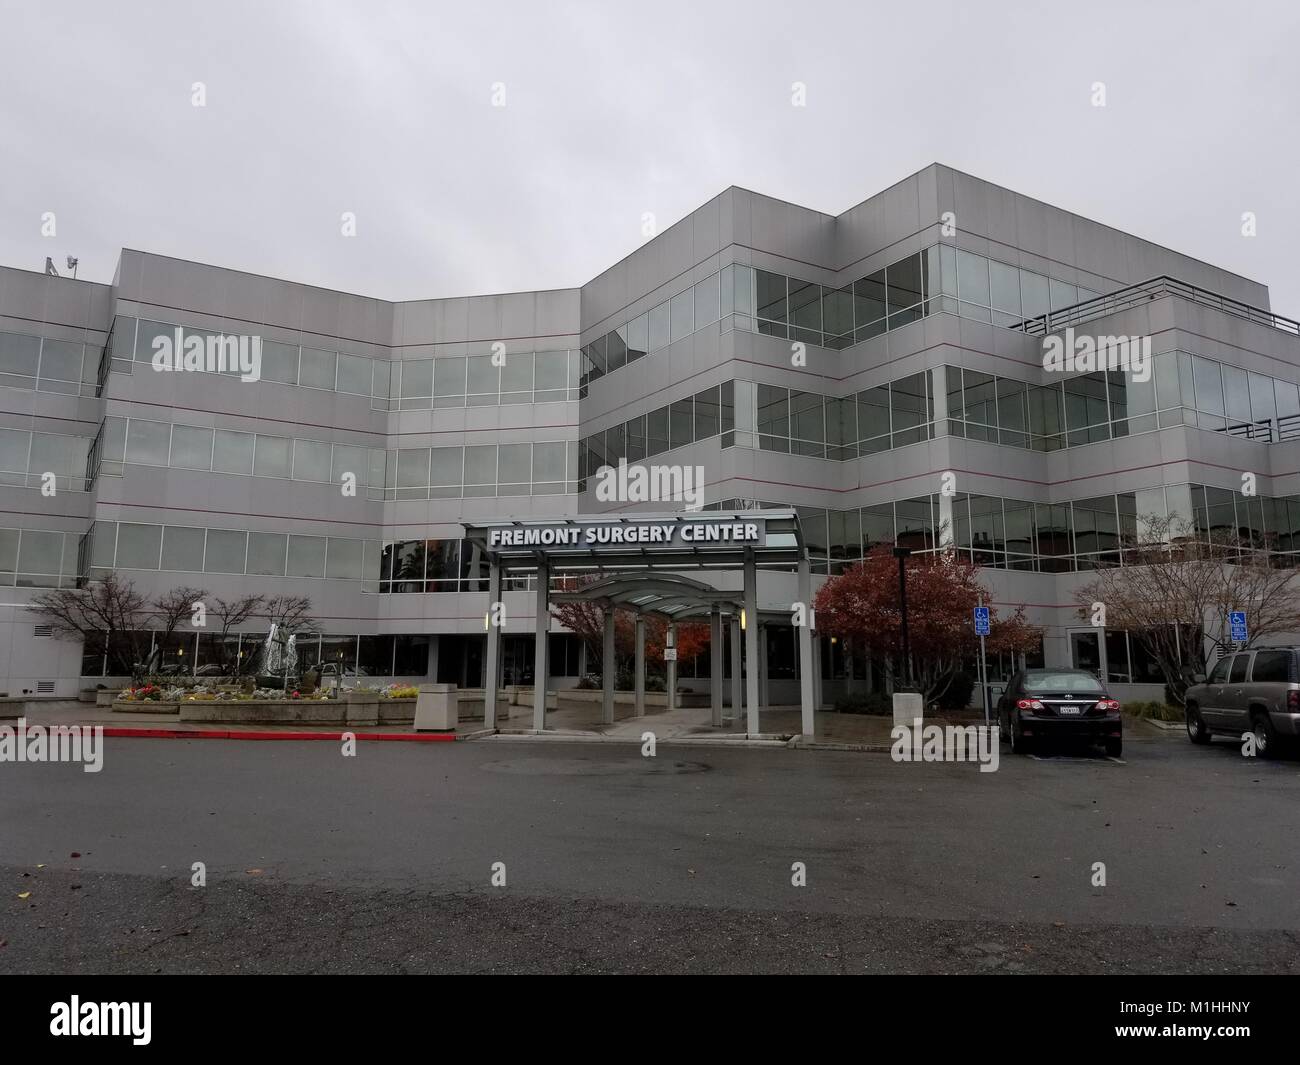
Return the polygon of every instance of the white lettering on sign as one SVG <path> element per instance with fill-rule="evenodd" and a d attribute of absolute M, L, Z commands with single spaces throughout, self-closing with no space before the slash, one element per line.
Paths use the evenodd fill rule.
<path fill-rule="evenodd" d="M 691 544 L 714 543 L 756 543 L 760 540 L 758 523 L 740 522 L 679 524 L 675 523 L 633 524 L 603 523 L 583 526 L 494 528 L 489 531 L 488 548 L 515 547 L 576 547 L 582 545 L 650 544 L 673 544 L 675 532 L 682 542 Z"/>

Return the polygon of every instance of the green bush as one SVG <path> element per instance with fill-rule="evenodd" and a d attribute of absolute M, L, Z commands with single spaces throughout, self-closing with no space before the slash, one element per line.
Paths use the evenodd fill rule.
<path fill-rule="evenodd" d="M 1132 716 L 1145 719 L 1169 722 L 1181 722 L 1184 718 L 1184 708 L 1177 706 L 1173 706 L 1166 702 L 1159 702 L 1152 700 L 1135 700 L 1123 702 L 1123 709 Z"/>
<path fill-rule="evenodd" d="M 938 707 L 943 710 L 954 710 L 965 709 L 970 705 L 972 694 L 976 684 L 976 679 L 966 672 L 957 672 L 952 678 L 945 692 L 937 700 Z"/>
<path fill-rule="evenodd" d="M 892 715 L 892 699 L 885 693 L 870 693 L 854 694 L 843 697 L 834 703 L 834 711 L 838 713 L 883 716 Z"/>

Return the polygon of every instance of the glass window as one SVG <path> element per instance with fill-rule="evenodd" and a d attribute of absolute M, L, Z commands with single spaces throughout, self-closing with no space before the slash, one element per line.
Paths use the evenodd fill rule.
<path fill-rule="evenodd" d="M 537 442 L 532 447 L 532 478 L 533 483 L 563 482 L 566 478 L 566 450 L 564 441 L 555 442 Z"/>
<path fill-rule="evenodd" d="M 859 441 L 864 443 L 863 452 L 870 453 L 888 449 L 890 445 L 889 438 L 891 427 L 889 385 L 884 385 L 858 392 L 856 399 L 858 434 Z M 867 444 L 868 441 L 876 441 L 872 444 Z"/>
<path fill-rule="evenodd" d="M 328 538 L 326 573 L 327 577 L 337 579 L 359 579 L 363 576 L 362 541 L 336 538 Z"/>
<path fill-rule="evenodd" d="M 790 395 L 790 405 L 791 437 L 821 445 L 825 440 L 825 427 L 822 397 L 816 393 L 796 391 L 791 390 Z M 813 453 L 820 454 L 822 449 L 816 448 Z M 810 453 L 801 449 L 800 453 Z"/>
<path fill-rule="evenodd" d="M 463 450 L 460 446 L 432 448 L 429 483 L 434 486 L 459 488 L 462 483 Z"/>
<path fill-rule="evenodd" d="M 297 384 L 299 350 L 297 346 L 263 339 L 262 346 L 261 380 L 292 384 Z"/>
<path fill-rule="evenodd" d="M 164 530 L 161 569 L 171 571 L 203 572 L 205 531 L 201 528 L 166 526 Z"/>
<path fill-rule="evenodd" d="M 629 323 L 626 328 L 627 362 L 632 362 L 645 356 L 648 352 L 648 315 L 643 313 Z M 540 379 L 540 363 L 539 365 L 539 381 Z"/>
<path fill-rule="evenodd" d="M 492 355 L 468 357 L 467 393 L 470 405 L 495 405 L 500 387 L 498 367 L 494 364 Z M 484 395 L 489 401 L 485 404 L 483 399 Z"/>
<path fill-rule="evenodd" d="M 783 387 L 758 384 L 758 411 L 757 428 L 759 433 L 788 438 L 790 434 L 789 417 L 789 391 Z"/>
<path fill-rule="evenodd" d="M 695 284 L 694 289 L 695 323 L 697 328 L 718 320 L 719 316 L 719 278 L 716 273 Z"/>
<path fill-rule="evenodd" d="M 890 313 L 914 306 L 922 300 L 921 256 L 917 253 L 887 267 L 887 302 Z"/>
<path fill-rule="evenodd" d="M 1222 380 L 1218 363 L 1193 355 L 1192 360 L 1195 385 L 1196 408 L 1200 411 L 1221 415 L 1225 414 Z"/>
<path fill-rule="evenodd" d="M 466 393 L 466 357 L 443 357 L 436 361 L 436 374 L 434 380 L 434 407 L 452 407 L 464 405 L 464 397 Z M 431 368 L 435 364 L 430 362 Z"/>
<path fill-rule="evenodd" d="M 676 401 L 670 405 L 670 447 L 675 448 L 687 445 L 692 442 L 693 425 L 693 399 L 689 397 L 683 400 Z M 618 457 L 611 454 L 611 459 Z"/>
<path fill-rule="evenodd" d="M 62 533 L 31 530 L 22 530 L 18 563 L 20 573 L 17 579 L 18 586 L 34 586 L 51 587 L 57 584 L 57 576 L 60 572 L 64 537 Z"/>
<path fill-rule="evenodd" d="M 244 531 L 221 530 L 209 529 L 207 535 L 204 571 L 210 573 L 244 573 L 247 535 Z"/>
<path fill-rule="evenodd" d="M 719 389 L 715 387 L 696 394 L 693 398 L 695 423 L 693 440 L 704 440 L 719 435 Z"/>
<path fill-rule="evenodd" d="M 288 539 L 288 558 L 287 575 L 293 577 L 321 577 L 325 576 L 326 550 L 326 537 L 290 535 Z"/>
<path fill-rule="evenodd" d="M 671 338 L 671 312 L 669 303 L 664 303 L 650 310 L 648 318 L 649 347 L 652 352 L 667 346 Z"/>
<path fill-rule="evenodd" d="M 527 443 L 500 444 L 498 451 L 498 470 L 497 479 L 502 488 L 521 494 L 527 494 L 531 476 L 531 444 Z"/>
<path fill-rule="evenodd" d="M 475 445 L 464 447 L 464 482 L 467 488 L 471 486 L 489 489 L 472 493 L 478 495 L 492 495 L 497 481 L 497 448 L 493 445 Z"/>
<path fill-rule="evenodd" d="M 283 478 L 290 478 L 292 439 L 257 434 L 253 471 L 255 476 Z"/>
<path fill-rule="evenodd" d="M 82 345 L 46 339 L 42 343 L 40 362 L 40 378 L 66 382 L 79 382 L 81 378 L 82 364 Z"/>
<path fill-rule="evenodd" d="M 1235 656 L 1232 663 L 1229 679 L 1229 683 L 1240 683 L 1245 681 L 1250 657 L 1249 653 L 1242 653 Z"/>
<path fill-rule="evenodd" d="M 33 378 L 37 375 L 41 343 L 40 338 L 11 333 L 0 333 L 0 372 L 24 375 Z"/>
<path fill-rule="evenodd" d="M 534 357 L 532 352 L 521 352 L 508 355 L 504 365 L 501 369 L 500 389 L 503 395 L 512 393 L 517 395 L 516 401 L 530 402 L 533 389 Z M 504 403 L 512 401 L 503 398 Z"/>
<path fill-rule="evenodd" d="M 1251 675 L 1253 682 L 1288 682 L 1290 678 L 1290 668 L 1291 652 L 1284 650 L 1261 650 L 1256 653 Z"/>
<path fill-rule="evenodd" d="M 788 317 L 787 280 L 784 275 L 771 273 L 767 271 L 756 270 L 757 296 L 757 318 L 785 324 Z"/>
<path fill-rule="evenodd" d="M 294 444 L 293 479 L 306 481 L 327 482 L 331 481 L 331 444 L 319 441 L 297 440 Z"/>
<path fill-rule="evenodd" d="M 796 327 L 800 332 L 793 335 L 794 339 L 820 344 L 822 340 L 821 299 L 822 288 L 818 284 L 791 278 L 788 283 L 788 307 L 790 324 Z"/>
<path fill-rule="evenodd" d="M 694 329 L 693 306 L 693 293 L 689 289 L 674 296 L 670 301 L 671 313 L 671 341 L 676 341 L 690 334 Z"/>
<path fill-rule="evenodd" d="M 335 389 L 337 352 L 303 347 L 301 354 L 299 385 L 329 390 Z"/>
<path fill-rule="evenodd" d="M 31 444 L 31 432 L 12 429 L 0 429 L 0 470 L 26 475 L 28 467 L 28 461 Z"/>
<path fill-rule="evenodd" d="M 957 255 L 959 296 L 961 300 L 987 307 L 990 300 L 988 259 L 963 250 L 958 250 Z"/>
<path fill-rule="evenodd" d="M 430 449 L 426 448 L 414 448 L 397 450 L 397 475 L 396 486 L 400 489 L 425 488 L 429 485 L 430 457 Z"/>
<path fill-rule="evenodd" d="M 1263 375 L 1251 372 L 1249 378 L 1250 405 L 1252 417 L 1255 421 L 1266 420 L 1272 422 L 1277 418 L 1277 407 L 1274 396 L 1274 385 L 1272 379 Z"/>
<path fill-rule="evenodd" d="M 118 532 L 116 564 L 119 568 L 158 570 L 163 526 L 143 524 L 120 523 Z"/>
<path fill-rule="evenodd" d="M 252 469 L 254 446 L 254 434 L 222 430 L 217 430 L 215 436 L 212 468 L 216 472 L 248 475 Z"/>
<path fill-rule="evenodd" d="M 249 532 L 247 567 L 247 574 L 285 576 L 286 542 L 287 538 L 285 534 L 270 534 Z"/>
<path fill-rule="evenodd" d="M 536 352 L 535 365 L 537 399 L 561 399 L 565 396 L 543 396 L 539 393 L 554 391 L 558 392 L 567 388 L 567 351 L 562 351 Z"/>
<path fill-rule="evenodd" d="M 997 261 L 989 261 L 991 299 L 993 307 L 1019 317 L 1021 311 L 1020 292 L 1020 271 L 1016 268 Z"/>
<path fill-rule="evenodd" d="M 1025 317 L 1036 317 L 1047 313 L 1050 309 L 1049 286 L 1047 277 L 1025 270 L 1020 270 L 1020 279 L 1022 312 Z"/>
<path fill-rule="evenodd" d="M 337 368 L 337 391 L 346 393 L 365 396 L 371 395 L 372 373 L 372 360 L 339 352 Z"/>
<path fill-rule="evenodd" d="M 1076 286 L 1051 278 L 1049 282 L 1049 294 L 1052 310 L 1055 311 L 1071 305 L 1079 301 Z"/>
<path fill-rule="evenodd" d="M 929 421 L 928 410 L 928 372 L 922 372 L 890 383 L 891 413 L 894 432 L 892 446 L 897 447 L 927 439 L 927 434 L 922 427 Z"/>
<path fill-rule="evenodd" d="M 164 466 L 168 463 L 171 425 L 166 423 L 148 421 L 132 418 L 129 420 L 126 453 L 126 462 Z"/>
<path fill-rule="evenodd" d="M 171 351 L 175 344 L 176 327 L 162 323 L 140 320 L 138 326 L 135 353 L 136 361 L 149 363 L 162 345 L 156 346 L 157 342 L 165 338 L 167 350 Z"/>
<path fill-rule="evenodd" d="M 851 286 L 836 290 L 822 288 L 822 306 L 823 328 L 828 337 L 846 336 L 852 339 L 853 327 L 853 296 Z"/>
<path fill-rule="evenodd" d="M 652 456 L 669 450 L 669 410 L 666 406 L 651 412 L 647 415 L 647 457 Z"/>
<path fill-rule="evenodd" d="M 373 483 L 377 487 L 382 486 L 382 476 L 376 484 L 369 481 L 369 449 L 361 446 L 334 444 L 332 452 L 332 478 L 327 475 L 321 480 L 332 480 L 336 484 L 341 484 L 345 474 L 354 474 L 358 486 Z"/>
<path fill-rule="evenodd" d="M 413 360 L 400 362 L 400 399 L 404 401 L 414 399 L 427 399 L 433 395 L 434 365 L 433 360 Z M 463 370 L 462 368 L 459 392 L 463 394 Z"/>
<path fill-rule="evenodd" d="M 211 467 L 214 430 L 181 425 L 175 425 L 172 430 L 170 461 L 172 467 L 187 469 L 207 470 Z"/>
<path fill-rule="evenodd" d="M 860 328 L 884 317 L 886 312 L 886 293 L 885 270 L 881 270 L 855 282 L 853 286 L 855 324 Z"/>

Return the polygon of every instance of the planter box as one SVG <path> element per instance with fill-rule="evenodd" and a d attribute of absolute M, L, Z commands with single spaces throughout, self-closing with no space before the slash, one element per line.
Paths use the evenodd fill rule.
<path fill-rule="evenodd" d="M 380 721 L 411 721 L 414 714 L 415 699 L 392 700 L 364 695 L 337 700 L 219 700 L 115 702 L 111 705 L 115 712 L 134 713 L 179 714 L 181 722 L 227 724 L 309 724 L 351 726 L 375 725 Z"/>

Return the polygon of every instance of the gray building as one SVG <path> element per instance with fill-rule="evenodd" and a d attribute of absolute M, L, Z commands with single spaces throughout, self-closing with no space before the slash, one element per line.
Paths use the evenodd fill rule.
<path fill-rule="evenodd" d="M 1041 660 L 1095 667 L 1118 686 L 1155 682 L 1154 668 L 1126 633 L 1095 629 L 1078 619 L 1073 591 L 1148 514 L 1181 514 L 1204 531 L 1231 527 L 1279 552 L 1300 551 L 1300 337 L 1295 323 L 1271 313 L 1265 285 L 936 164 L 835 217 L 731 187 L 579 289 L 393 303 L 125 249 L 112 285 L 0 269 L 0 495 L 5 516 L 0 531 L 0 690 L 68 695 L 122 672 L 122 661 L 44 636 L 27 603 L 40 590 L 114 569 L 150 594 L 189 584 L 227 598 L 249 591 L 308 595 L 325 634 L 301 653 L 369 675 L 480 685 L 487 601 L 485 560 L 462 536 L 464 523 L 670 508 L 598 499 L 594 471 L 621 458 L 704 468 L 706 505 L 719 510 L 795 506 L 819 576 L 836 572 L 875 544 L 894 541 L 925 551 L 951 545 L 978 563 L 999 609 L 1023 604 L 1046 632 Z M 1078 335 L 1150 337 L 1154 373 L 1045 371 L 1043 335 L 1071 327 Z M 262 338 L 261 381 L 218 372 L 156 372 L 154 340 L 213 334 Z M 522 584 L 505 590 L 504 680 L 531 682 L 533 597 Z M 794 631 L 774 624 L 761 636 L 767 701 L 797 702 Z M 214 635 L 185 629 L 161 647 L 164 662 L 203 665 L 220 657 Z M 869 669 L 819 640 L 823 699 Z M 573 685 L 585 666 L 580 640 L 554 632 L 551 686 Z M 793 573 L 761 573 L 759 608 L 785 611 L 796 598 Z M 681 663 L 684 680 L 707 686 L 707 665 Z M 251 619 L 242 646 L 255 649 L 266 629 Z M 1257 496 L 1241 494 L 1242 472 L 1256 474 Z"/>

